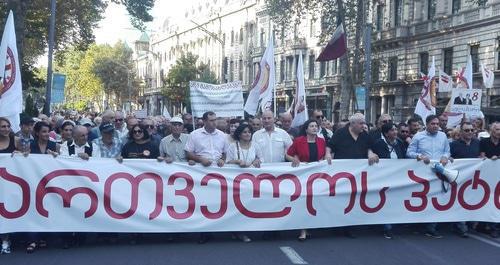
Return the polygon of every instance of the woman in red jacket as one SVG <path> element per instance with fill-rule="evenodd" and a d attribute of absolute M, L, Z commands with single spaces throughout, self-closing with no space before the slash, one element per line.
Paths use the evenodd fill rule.
<path fill-rule="evenodd" d="M 301 162 L 315 162 L 325 159 L 326 145 L 324 138 L 318 137 L 319 128 L 316 120 L 308 120 L 302 125 L 301 130 L 301 135 L 293 140 L 293 143 L 288 150 L 286 156 L 287 160 L 292 162 L 292 167 L 298 167 Z M 307 238 L 307 230 L 302 229 L 298 238 L 299 241 L 305 241 Z"/>

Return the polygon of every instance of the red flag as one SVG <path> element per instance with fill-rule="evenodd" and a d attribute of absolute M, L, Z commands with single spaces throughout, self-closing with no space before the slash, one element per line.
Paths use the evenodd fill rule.
<path fill-rule="evenodd" d="M 346 36 L 342 22 L 337 28 L 334 33 L 332 38 L 320 54 L 316 60 L 321 62 L 326 61 L 334 60 L 344 55 L 347 51 L 347 41 Z"/>

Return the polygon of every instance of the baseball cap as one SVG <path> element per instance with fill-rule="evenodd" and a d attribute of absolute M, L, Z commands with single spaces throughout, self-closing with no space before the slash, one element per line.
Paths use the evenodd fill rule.
<path fill-rule="evenodd" d="M 173 117 L 170 121 L 170 123 L 179 123 L 183 124 L 183 122 L 182 118 L 175 116 L 177 117 Z"/>
<path fill-rule="evenodd" d="M 114 131 L 115 129 L 114 125 L 111 123 L 104 123 L 99 126 L 99 131 L 100 129 L 101 133 L 109 133 Z"/>
<path fill-rule="evenodd" d="M 83 119 L 80 119 L 79 124 L 81 125 L 85 125 L 83 126 L 87 125 L 94 126 L 94 124 L 90 119 L 86 118 L 81 118 Z"/>

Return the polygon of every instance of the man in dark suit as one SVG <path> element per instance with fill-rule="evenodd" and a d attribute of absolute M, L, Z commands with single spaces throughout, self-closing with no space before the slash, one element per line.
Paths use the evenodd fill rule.
<path fill-rule="evenodd" d="M 459 96 L 455 97 L 454 102 L 454 104 L 461 105 L 467 104 L 466 103 L 466 99 L 464 98 L 462 93 L 459 93 Z"/>

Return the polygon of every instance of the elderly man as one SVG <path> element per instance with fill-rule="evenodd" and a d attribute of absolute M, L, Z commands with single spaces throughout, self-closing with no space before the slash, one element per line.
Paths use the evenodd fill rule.
<path fill-rule="evenodd" d="M 280 120 L 282 125 L 282 129 L 286 131 L 292 138 L 299 136 L 299 129 L 291 126 L 292 124 L 293 117 L 292 116 L 289 112 L 285 112 L 285 113 L 280 114 Z"/>
<path fill-rule="evenodd" d="M 425 164 L 429 164 L 431 160 L 440 161 L 443 165 L 447 165 L 450 155 L 450 147 L 449 142 L 445 133 L 440 131 L 438 115 L 429 115 L 426 119 L 426 130 L 416 133 L 412 139 L 407 151 L 407 157 L 411 158 L 415 158 L 419 161 L 423 161 Z M 442 236 L 436 231 L 437 223 L 427 223 L 425 236 L 436 238 L 442 238 Z"/>
<path fill-rule="evenodd" d="M 378 139 L 382 139 L 383 137 L 383 135 L 381 131 L 382 125 L 385 124 L 392 122 L 392 117 L 388 114 L 382 114 L 377 121 L 376 129 L 369 132 L 370 140 L 370 145 L 374 144 Z"/>
<path fill-rule="evenodd" d="M 154 145 L 159 146 L 161 139 L 160 135 L 157 132 L 156 124 L 155 120 L 152 119 L 154 118 L 148 117 L 142 121 L 142 125 L 144 125 L 148 131 L 151 140 Z"/>
<path fill-rule="evenodd" d="M 92 143 L 89 143 L 88 138 L 88 131 L 87 127 L 80 125 L 76 125 L 73 130 L 73 141 L 71 142 L 65 141 L 61 146 L 60 150 L 60 154 L 64 156 L 77 156 L 84 160 L 88 160 L 92 155 L 93 150 Z"/>
<path fill-rule="evenodd" d="M 171 128 L 171 134 L 167 136 L 162 139 L 159 148 L 160 152 L 160 156 L 168 163 L 174 162 L 186 162 L 187 160 L 185 150 L 186 145 L 189 135 L 182 133 L 183 129 L 183 122 L 182 118 L 178 117 L 174 117 L 170 120 Z"/>
<path fill-rule="evenodd" d="M 101 135 L 98 139 L 94 139 L 92 143 L 93 149 L 92 153 L 92 157 L 105 158 L 119 158 L 121 154 L 121 149 L 123 145 L 120 139 L 114 137 L 115 129 L 113 123 L 104 123 L 99 126 L 99 128 Z"/>
<path fill-rule="evenodd" d="M 484 158 L 492 159 L 493 160 L 497 160 L 500 156 L 500 122 L 493 122 L 490 127 L 490 137 L 485 138 L 481 138 L 480 143 L 480 156 Z M 500 228 L 498 223 L 496 224 L 492 223 L 488 223 L 489 230 L 487 230 L 490 234 L 490 236 L 494 238 L 498 238 Z"/>
<path fill-rule="evenodd" d="M 127 133 L 129 132 L 125 123 L 124 114 L 122 111 L 116 111 L 115 114 L 115 120 L 114 124 L 115 130 L 119 138 L 122 139 L 129 134 Z"/>
<path fill-rule="evenodd" d="M 115 112 L 111 110 L 106 110 L 101 116 L 102 120 L 101 124 L 110 123 L 114 123 L 115 121 Z M 90 132 L 89 136 L 89 140 L 92 141 L 95 139 L 99 138 L 101 136 L 100 133 L 99 127 L 94 127 Z M 118 136 L 115 130 L 115 137 L 119 137 Z"/>
<path fill-rule="evenodd" d="M 285 162 L 286 157 L 285 155 L 287 150 L 292 144 L 292 140 L 288 133 L 282 129 L 275 127 L 274 121 L 274 117 L 273 112 L 269 111 L 265 111 L 262 115 L 262 122 L 264 128 L 257 131 L 253 134 L 252 142 L 260 152 L 263 156 L 261 160 L 264 163 Z"/>

